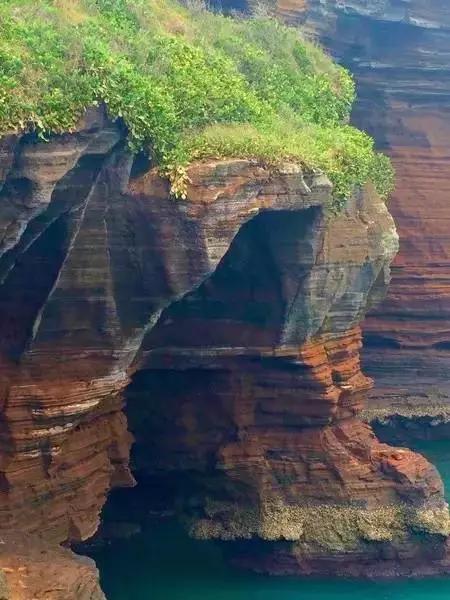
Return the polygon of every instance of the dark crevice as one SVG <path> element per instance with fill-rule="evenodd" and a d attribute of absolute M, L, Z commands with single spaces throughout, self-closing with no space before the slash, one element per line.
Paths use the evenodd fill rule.
<path fill-rule="evenodd" d="M 83 204 L 99 172 L 105 157 L 101 155 L 90 155 L 81 157 L 76 166 L 67 173 L 56 185 L 49 204 L 44 212 L 39 214 L 29 222 L 18 243 L 0 258 L 0 284 L 5 280 L 10 270 L 14 267 L 15 263 L 55 220 L 65 213 L 73 212 Z"/>
<path fill-rule="evenodd" d="M 167 346 L 223 346 L 249 346 L 261 344 L 276 345 L 280 340 L 286 316 L 287 304 L 291 306 L 299 292 L 299 281 L 304 281 L 313 264 L 313 256 L 300 256 L 292 277 L 288 278 L 279 263 L 286 259 L 283 253 L 295 251 L 307 253 L 309 250 L 295 244 L 308 239 L 309 231 L 317 216 L 317 209 L 308 210 L 296 212 L 291 211 L 263 212 L 244 224 L 232 242 L 228 251 L 222 259 L 214 273 L 198 288 L 170 306 L 162 314 L 157 324 L 147 337 L 145 343 L 145 349 Z M 277 248 L 278 255 L 274 255 L 274 247 Z M 197 331 L 196 336 L 192 336 L 192 331 Z"/>
<path fill-rule="evenodd" d="M 251 3 L 247 0 L 209 0 L 208 4 L 210 9 L 216 12 L 220 12 L 229 15 L 229 14 L 238 13 L 244 15 L 248 15 L 251 11 Z"/>
<path fill-rule="evenodd" d="M 402 347 L 400 343 L 395 339 L 375 334 L 364 334 L 364 346 L 369 347 L 379 348 L 398 349 Z"/>
<path fill-rule="evenodd" d="M 16 360 L 22 353 L 32 335 L 35 321 L 53 286 L 65 257 L 73 232 L 73 227 L 78 211 L 85 201 L 103 164 L 104 156 L 89 155 L 81 158 L 75 167 L 66 174 L 55 186 L 50 203 L 45 211 L 30 221 L 16 246 L 8 251 L 0 260 L 0 329 L 2 333 L 0 340 L 0 347 L 11 359 Z"/>
<path fill-rule="evenodd" d="M 152 165 L 151 157 L 146 152 L 140 152 L 134 157 L 130 173 L 130 180 L 138 178 L 149 171 L 151 169 Z"/>
<path fill-rule="evenodd" d="M 450 351 L 450 341 L 444 341 L 436 343 L 432 346 L 434 349 L 446 351 Z"/>
<path fill-rule="evenodd" d="M 225 371 L 207 371 L 200 369 L 189 369 L 181 371 L 155 369 L 137 372 L 127 390 L 127 414 L 130 430 L 135 438 L 132 454 L 133 471 L 139 481 L 144 476 L 156 476 L 159 472 L 197 469 L 206 470 L 213 469 L 217 459 L 216 454 L 218 446 L 236 438 L 236 430 L 230 409 L 223 401 L 223 389 L 229 385 L 229 374 Z M 193 436 L 200 441 L 202 458 L 198 462 L 195 457 L 195 442 Z M 197 401 L 192 403 L 193 397 Z"/>

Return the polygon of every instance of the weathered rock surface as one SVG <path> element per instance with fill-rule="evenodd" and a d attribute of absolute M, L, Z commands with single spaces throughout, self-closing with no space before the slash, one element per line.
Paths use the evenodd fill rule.
<path fill-rule="evenodd" d="M 98 573 L 94 563 L 91 559 L 77 555 L 69 550 L 52 545 L 36 536 L 30 537 L 17 532 L 10 536 L 2 534 L 2 543 L 0 547 L 0 600 L 106 600 L 98 581 Z"/>
<path fill-rule="evenodd" d="M 438 474 L 421 456 L 381 444 L 358 416 L 371 381 L 360 372 L 360 323 L 366 311 L 386 292 L 390 263 L 397 249 L 397 233 L 385 205 L 370 188 L 355 194 L 339 218 L 326 216 L 332 188 L 325 176 L 304 174 L 292 163 L 273 171 L 252 161 L 235 160 L 200 163 L 189 168 L 188 200 L 180 203 L 169 197 L 168 184 L 141 159 L 132 160 L 124 144 L 122 132 L 98 111 L 88 115 L 77 131 L 44 144 L 29 137 L 4 142 L 0 223 L 4 232 L 0 270 L 0 346 L 2 427 L 0 431 L 0 531 L 23 532 L 54 542 L 85 540 L 95 532 L 106 496 L 110 488 L 135 485 L 128 463 L 132 438 L 123 409 L 125 389 L 136 442 L 137 475 L 186 482 L 176 493 L 181 512 L 190 519 L 192 534 L 223 539 L 257 537 L 264 541 L 265 559 L 255 554 L 254 566 L 272 571 L 359 573 L 362 555 L 369 565 L 381 556 L 392 573 L 418 572 L 425 561 L 432 572 L 446 568 L 447 511 Z M 317 547 L 318 532 L 303 533 L 311 508 L 323 511 L 328 529 Z M 393 537 L 386 533 L 386 522 L 365 523 L 376 503 L 395 524 Z M 346 542 L 336 548 L 332 540 L 345 534 L 336 525 L 346 522 Z M 310 566 L 319 552 L 321 568 Z M 417 530 L 430 544 L 417 543 Z M 69 590 L 67 599 L 83 597 Z M 241 515 L 250 517 L 244 528 Z"/>
<path fill-rule="evenodd" d="M 393 276 L 387 299 L 372 312 L 364 324 L 365 339 L 364 368 L 376 381 L 372 411 L 384 420 L 389 412 L 395 415 L 428 416 L 428 423 L 436 423 L 436 413 L 448 413 L 450 401 L 448 370 L 450 363 L 450 283 L 449 174 L 450 157 L 450 6 L 439 0 L 385 0 L 381 1 L 345 0 L 338 2 L 332 0 L 278 1 L 278 14 L 292 23 L 301 23 L 355 74 L 358 86 L 358 100 L 353 117 L 355 123 L 375 137 L 380 147 L 391 155 L 397 172 L 397 186 L 389 205 L 400 235 L 400 251 L 393 265 Z"/>
<path fill-rule="evenodd" d="M 447 570 L 446 545 L 448 510 L 442 503 L 442 485 L 436 471 L 422 457 L 404 449 L 394 449 L 378 442 L 370 428 L 357 418 L 371 383 L 360 371 L 359 354 L 361 339 L 357 324 L 368 305 L 386 288 L 385 260 L 396 248 L 396 236 L 384 206 L 367 193 L 349 203 L 345 214 L 328 223 L 320 212 L 294 213 L 263 213 L 242 227 L 215 273 L 198 288 L 167 308 L 144 340 L 139 370 L 128 392 L 130 427 L 136 437 L 135 458 L 139 477 L 156 478 L 159 486 L 172 490 L 191 524 L 192 535 L 222 540 L 231 546 L 235 563 L 275 573 L 332 573 L 340 575 L 408 575 Z M 417 543 L 416 531 L 421 530 L 428 544 Z M 262 546 L 255 545 L 254 538 L 266 541 Z"/>

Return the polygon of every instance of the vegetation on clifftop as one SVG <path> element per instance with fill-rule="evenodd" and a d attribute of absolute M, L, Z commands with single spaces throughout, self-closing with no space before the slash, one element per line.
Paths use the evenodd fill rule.
<path fill-rule="evenodd" d="M 111 118 L 122 118 L 128 128 L 130 145 L 134 151 L 147 150 L 171 179 L 174 191 L 182 196 L 184 167 L 191 161 L 211 157 L 235 157 L 256 158 L 275 165 L 284 159 L 293 159 L 308 169 L 322 169 L 334 183 L 337 208 L 356 185 L 372 180 L 380 193 L 386 197 L 392 186 L 392 169 L 388 159 L 374 151 L 372 138 L 347 124 L 354 96 L 354 84 L 347 72 L 333 63 L 320 49 L 300 38 L 298 31 L 284 26 L 272 19 L 235 19 L 180 5 L 174 0 L 2 0 L 0 8 L 0 134 L 12 131 L 36 131 L 40 137 L 71 130 L 88 106 L 105 103 Z"/>

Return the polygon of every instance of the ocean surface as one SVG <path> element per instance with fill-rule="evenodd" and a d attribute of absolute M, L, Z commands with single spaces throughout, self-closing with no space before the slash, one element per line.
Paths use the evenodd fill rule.
<path fill-rule="evenodd" d="M 174 522 L 168 521 L 150 523 L 141 533 L 126 540 L 117 540 L 99 550 L 91 553 L 99 568 L 103 588 L 109 600 L 345 600 L 444 600 L 450 597 L 450 579 L 433 579 L 409 581 L 377 582 L 334 580 L 302 580 L 291 578 L 276 578 L 235 571 L 224 563 L 220 551 L 214 544 L 192 541 Z M 450 489 L 450 441 L 422 443 L 418 449 L 438 467 L 448 489 L 447 496 Z"/>

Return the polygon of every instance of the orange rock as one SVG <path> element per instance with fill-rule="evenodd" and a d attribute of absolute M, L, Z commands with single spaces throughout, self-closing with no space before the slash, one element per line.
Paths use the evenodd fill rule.
<path fill-rule="evenodd" d="M 393 265 L 392 280 L 386 300 L 371 313 L 364 323 L 365 340 L 364 367 L 376 382 L 374 393 L 375 407 L 381 407 L 386 414 L 391 404 L 402 398 L 411 403 L 421 402 L 423 415 L 427 403 L 450 404 L 450 390 L 448 377 L 450 338 L 450 236 L 448 225 L 450 105 L 450 83 L 448 69 L 450 10 L 447 4 L 438 0 L 412 0 L 406 4 L 387 2 L 381 7 L 377 1 L 355 0 L 344 2 L 310 0 L 306 3 L 300 0 L 290 3 L 287 11 L 283 2 L 277 3 L 278 14 L 292 23 L 302 23 L 332 54 L 352 71 L 358 84 L 358 99 L 353 114 L 354 123 L 375 137 L 380 148 L 391 156 L 397 173 L 396 189 L 388 204 L 400 234 L 400 251 Z"/>
<path fill-rule="evenodd" d="M 39 533 L 52 543 L 85 539 L 94 533 L 109 489 L 135 483 L 128 466 L 131 441 L 124 410 L 124 395 L 142 465 L 138 471 L 187 482 L 179 502 L 197 488 L 197 510 L 207 509 L 207 495 L 258 503 L 271 496 L 290 503 L 385 505 L 400 501 L 421 506 L 443 503 L 440 479 L 427 461 L 408 452 L 400 460 L 357 418 L 372 382 L 360 372 L 360 322 L 368 308 L 386 291 L 391 261 L 397 249 L 397 236 L 391 216 L 372 188 L 357 191 L 339 217 L 326 218 L 332 186 L 322 174 L 305 174 L 295 165 L 287 164 L 271 172 L 253 160 L 208 161 L 189 167 L 190 186 L 187 202 L 175 201 L 154 171 L 141 173 L 117 139 L 117 131 L 100 116 L 85 129 L 30 149 L 25 139 L 12 166 L 6 165 L 4 193 L 12 189 L 8 182 L 20 172 L 49 186 L 42 207 L 29 186 L 15 199 L 17 227 L 10 227 L 10 213 L 0 211 L 0 221 L 11 234 L 0 258 L 0 345 L 2 425 L 0 432 L 0 528 L 5 532 Z M 51 148 L 59 148 L 58 170 L 52 169 Z M 137 423 L 133 416 L 136 407 L 144 411 Z M 333 573 L 342 558 L 327 566 Z M 25 203 L 39 208 L 27 213 Z"/>

